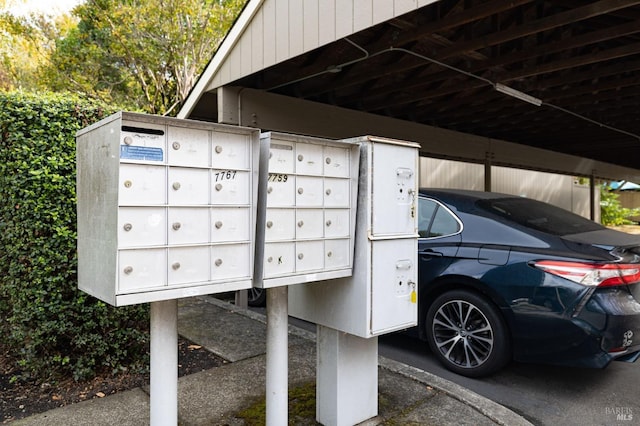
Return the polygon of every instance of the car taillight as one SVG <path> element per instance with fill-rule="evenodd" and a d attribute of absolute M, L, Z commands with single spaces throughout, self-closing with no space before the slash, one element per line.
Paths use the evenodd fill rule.
<path fill-rule="evenodd" d="M 640 282 L 640 264 L 598 264 L 577 262 L 555 261 L 545 261 L 534 262 L 535 267 L 544 271 L 570 280 L 588 286 L 597 286 L 601 287 L 625 285 Z"/>

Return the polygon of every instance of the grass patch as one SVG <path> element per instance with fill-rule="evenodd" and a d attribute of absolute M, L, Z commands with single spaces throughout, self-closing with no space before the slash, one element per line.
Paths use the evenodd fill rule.
<path fill-rule="evenodd" d="M 291 388 L 288 390 L 288 423 L 291 425 L 319 425 L 315 420 L 316 410 L 316 398 L 315 381 Z M 257 426 L 266 424 L 266 397 L 263 396 L 248 407 L 237 414 L 237 417 L 243 419 L 248 426 Z"/>

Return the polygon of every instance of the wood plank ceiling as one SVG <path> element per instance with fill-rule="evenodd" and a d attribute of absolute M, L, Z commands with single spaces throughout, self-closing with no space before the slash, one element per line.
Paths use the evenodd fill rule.
<path fill-rule="evenodd" d="M 414 12 L 359 32 L 354 35 L 249 76 L 233 84 L 478 135 L 534 146 L 640 169 L 640 0 L 442 0 Z M 496 83 L 533 97 L 539 106 L 496 91 Z"/>

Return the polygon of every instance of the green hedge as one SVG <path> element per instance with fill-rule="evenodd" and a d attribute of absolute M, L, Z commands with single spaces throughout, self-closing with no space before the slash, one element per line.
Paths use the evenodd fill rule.
<path fill-rule="evenodd" d="M 12 356 L 17 359 L 22 375 L 37 380 L 50 380 L 56 377 L 72 375 L 76 380 L 87 379 L 105 371 L 114 372 L 129 368 L 140 368 L 148 363 L 148 306 L 113 308 L 77 289 L 75 166 L 75 135 L 77 131 L 111 113 L 115 110 L 103 104 L 69 95 L 53 94 L 27 94 L 12 92 L 0 94 L 0 316 L 4 319 L 0 326 L 4 343 L 9 345 Z"/>

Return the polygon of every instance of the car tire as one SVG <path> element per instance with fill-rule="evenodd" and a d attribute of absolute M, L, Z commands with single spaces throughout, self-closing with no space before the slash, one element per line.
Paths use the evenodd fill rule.
<path fill-rule="evenodd" d="M 510 343 L 506 326 L 497 308 L 489 301 L 476 293 L 465 290 L 454 290 L 443 294 L 436 298 L 428 310 L 425 323 L 427 340 L 432 351 L 446 368 L 456 373 L 470 377 L 478 377 L 493 374 L 505 366 L 511 359 Z"/>
<path fill-rule="evenodd" d="M 252 287 L 248 289 L 247 300 L 248 305 L 254 307 L 261 307 L 266 305 L 266 290 L 262 288 Z"/>

